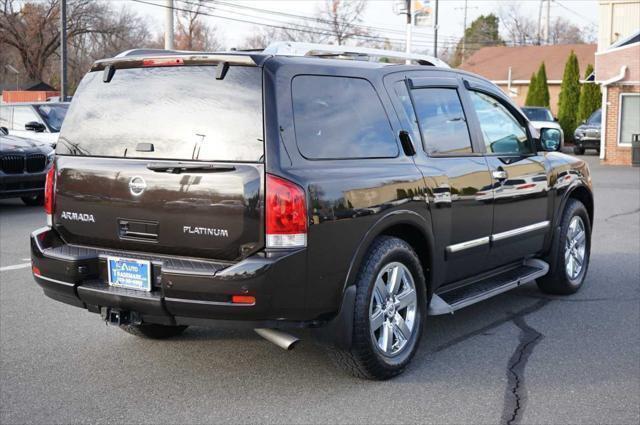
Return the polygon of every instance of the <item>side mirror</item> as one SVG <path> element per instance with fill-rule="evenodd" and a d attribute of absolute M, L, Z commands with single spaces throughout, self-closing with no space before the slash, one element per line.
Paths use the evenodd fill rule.
<path fill-rule="evenodd" d="M 553 117 L 553 121 L 556 122 L 558 122 L 558 118 L 557 117 Z"/>
<path fill-rule="evenodd" d="M 543 150 L 548 152 L 559 151 L 561 147 L 561 134 L 560 130 L 553 128 L 542 128 L 540 131 L 540 144 Z"/>
<path fill-rule="evenodd" d="M 6 127 L 0 127 L 0 134 L 7 135 L 9 134 L 8 128 Z"/>
<path fill-rule="evenodd" d="M 44 132 L 46 128 L 44 124 L 34 121 L 32 121 L 25 124 L 25 130 L 29 131 L 33 131 L 37 133 Z"/>

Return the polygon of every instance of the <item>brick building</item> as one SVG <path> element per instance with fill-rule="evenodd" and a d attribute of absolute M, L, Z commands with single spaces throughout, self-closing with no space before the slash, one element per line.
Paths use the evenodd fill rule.
<path fill-rule="evenodd" d="M 598 52 L 596 54 L 595 81 L 601 85 L 603 98 L 602 105 L 603 119 L 602 124 L 600 158 L 607 164 L 631 165 L 631 142 L 634 134 L 640 134 L 640 30 L 637 25 L 640 20 L 640 1 L 621 0 L 613 1 L 600 1 L 600 28 Z"/>

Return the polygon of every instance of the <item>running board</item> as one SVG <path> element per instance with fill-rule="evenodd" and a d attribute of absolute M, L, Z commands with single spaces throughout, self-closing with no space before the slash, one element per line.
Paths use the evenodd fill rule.
<path fill-rule="evenodd" d="M 505 292 L 543 276 L 547 274 L 550 266 L 545 262 L 538 259 L 528 259 L 520 266 L 499 274 L 474 283 L 439 293 L 433 295 L 428 310 L 428 315 L 432 316 L 434 315 L 451 314 L 455 311 Z"/>

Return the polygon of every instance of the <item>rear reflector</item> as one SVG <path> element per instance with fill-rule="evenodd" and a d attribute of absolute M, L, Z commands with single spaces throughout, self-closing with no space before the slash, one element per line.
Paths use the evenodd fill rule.
<path fill-rule="evenodd" d="M 233 295 L 232 298 L 232 303 L 237 304 L 255 304 L 256 300 L 254 296 L 240 295 Z"/>
<path fill-rule="evenodd" d="M 44 197 L 44 209 L 46 214 L 50 216 L 53 212 L 55 199 L 54 200 L 55 190 L 55 175 L 56 177 L 55 165 L 53 165 L 47 173 L 46 175 Z"/>
<path fill-rule="evenodd" d="M 143 67 L 149 67 L 170 66 L 177 66 L 184 65 L 184 60 L 181 58 L 157 58 L 153 59 L 144 59 L 142 63 Z"/>
<path fill-rule="evenodd" d="M 266 184 L 266 200 L 265 204 L 266 226 L 266 247 L 271 248 L 281 248 L 302 247 L 306 246 L 307 230 L 307 213 L 305 192 L 301 187 L 287 180 L 268 174 Z"/>
<path fill-rule="evenodd" d="M 32 271 L 34 275 L 39 276 L 41 275 L 40 269 L 38 267 L 34 266 L 32 266 Z"/>

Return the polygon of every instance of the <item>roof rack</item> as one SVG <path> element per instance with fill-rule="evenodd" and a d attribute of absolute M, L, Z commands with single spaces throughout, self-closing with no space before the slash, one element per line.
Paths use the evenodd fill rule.
<path fill-rule="evenodd" d="M 262 53 L 277 56 L 314 56 L 318 57 L 331 55 L 386 58 L 403 59 L 409 61 L 414 61 L 421 65 L 425 65 L 449 68 L 448 64 L 441 60 L 429 55 L 415 54 L 396 51 L 369 48 L 354 46 L 340 46 L 323 44 L 296 42 L 273 42 Z"/>

